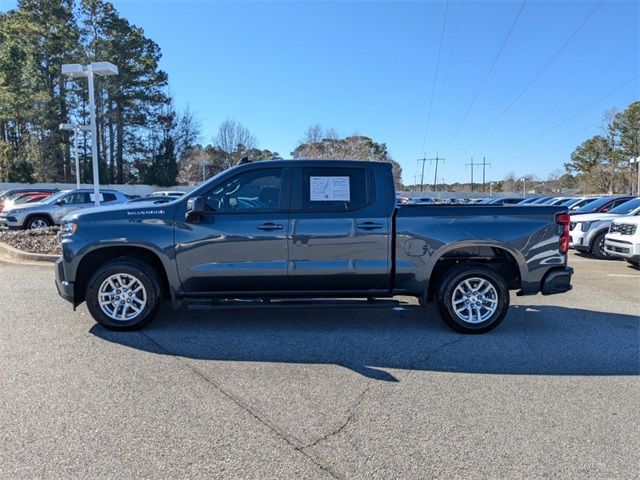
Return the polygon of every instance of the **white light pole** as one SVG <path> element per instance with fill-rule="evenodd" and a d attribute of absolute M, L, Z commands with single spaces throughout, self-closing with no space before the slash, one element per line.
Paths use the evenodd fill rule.
<path fill-rule="evenodd" d="M 62 74 L 75 78 L 88 78 L 90 122 L 90 127 L 92 143 L 91 149 L 92 155 L 92 163 L 94 190 L 94 198 L 96 207 L 100 205 L 99 182 L 99 173 L 97 143 L 97 134 L 95 104 L 94 75 L 99 75 L 106 76 L 119 74 L 117 66 L 109 62 L 94 62 L 88 65 L 74 64 L 62 64 Z"/>
<path fill-rule="evenodd" d="M 489 197 L 493 196 L 492 195 L 492 190 L 494 183 L 495 182 L 490 182 L 489 185 L 490 189 L 489 193 Z"/>
<path fill-rule="evenodd" d="M 636 163 L 637 165 L 637 195 L 640 196 L 640 156 L 630 159 L 630 163 Z"/>
<path fill-rule="evenodd" d="M 209 161 L 205 160 L 204 159 L 201 163 L 202 169 L 202 181 L 204 182 L 206 179 L 205 170 L 205 166 L 209 165 Z"/>
<path fill-rule="evenodd" d="M 82 125 L 62 123 L 59 127 L 60 130 L 73 131 L 75 161 L 76 179 L 77 188 L 79 189 L 81 181 L 80 174 L 79 160 L 78 137 L 81 131 L 89 131 L 90 127 L 86 125 Z"/>
<path fill-rule="evenodd" d="M 524 177 L 520 179 L 523 183 L 523 198 L 527 197 L 526 196 L 526 178 Z"/>

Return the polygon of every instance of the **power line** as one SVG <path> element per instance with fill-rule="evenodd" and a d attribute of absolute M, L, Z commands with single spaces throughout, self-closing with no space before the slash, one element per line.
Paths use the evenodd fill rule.
<path fill-rule="evenodd" d="M 557 58 L 564 49 L 573 39 L 587 22 L 595 13 L 603 3 L 605 0 L 599 0 L 595 7 L 591 11 L 581 22 L 567 39 L 555 52 L 552 56 L 526 85 L 522 91 L 517 96 L 482 133 L 479 137 L 464 149 L 460 154 L 464 154 L 466 152 L 485 136 L 509 111 L 513 106 L 529 89 L 540 77 L 546 70 Z"/>
<path fill-rule="evenodd" d="M 570 94 L 550 108 L 548 110 L 554 111 L 561 105 L 564 103 L 578 92 L 588 85 L 592 84 L 594 80 L 630 55 L 631 53 L 635 53 L 639 45 L 634 45 L 631 49 L 627 50 L 625 54 L 618 58 L 596 74 L 590 78 L 578 88 L 573 90 Z M 495 158 L 500 158 L 510 154 L 531 142 L 533 140 L 529 140 L 511 149 L 504 153 L 498 154 Z M 545 115 L 543 113 L 525 127 L 519 130 L 524 130 L 537 123 Z"/>
<path fill-rule="evenodd" d="M 448 12 L 449 4 L 449 0 L 447 0 L 444 14 L 443 21 L 440 38 L 440 42 L 438 52 L 436 64 L 436 68 L 434 74 L 434 79 L 432 87 L 431 96 L 428 109 L 427 115 L 427 119 L 423 139 L 422 145 L 421 152 L 424 152 L 427 138 L 432 110 L 433 102 L 435 94 L 435 88 L 437 83 L 440 61 L 443 42 Z"/>
<path fill-rule="evenodd" d="M 511 36 L 528 0 L 524 0 L 509 28 L 504 38 L 497 51 L 489 68 L 486 72 L 479 86 L 476 90 L 472 99 L 463 116 L 446 144 L 444 151 L 447 150 L 459 132 L 486 83 L 491 73 Z"/>
<path fill-rule="evenodd" d="M 640 74 L 637 74 L 629 80 L 620 85 L 601 96 L 586 106 L 571 115 L 543 130 L 520 146 L 530 143 L 543 135 L 548 132 L 555 129 L 559 126 L 571 120 L 585 111 L 591 108 L 601 101 L 615 93 L 628 85 L 633 82 L 637 79 L 640 78 Z M 510 160 L 506 160 L 499 163 L 505 163 Z"/>

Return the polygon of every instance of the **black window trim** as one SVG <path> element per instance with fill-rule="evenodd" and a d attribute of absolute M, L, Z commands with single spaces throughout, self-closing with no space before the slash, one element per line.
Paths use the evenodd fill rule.
<path fill-rule="evenodd" d="M 332 166 L 324 164 L 320 165 L 297 165 L 294 169 L 292 182 L 293 186 L 291 194 L 291 212 L 302 213 L 346 214 L 363 210 L 370 207 L 375 204 L 376 198 L 376 194 L 375 175 L 373 169 L 366 165 L 361 166 L 355 165 L 343 166 L 345 165 L 336 166 Z M 353 208 L 346 210 L 339 210 L 316 208 L 305 208 L 304 203 L 304 179 L 303 170 L 306 169 L 356 170 L 360 169 L 365 171 L 366 185 L 366 203 L 358 208 Z"/>
<path fill-rule="evenodd" d="M 203 213 L 206 215 L 246 215 L 266 213 L 288 213 L 290 205 L 291 181 L 290 167 L 286 166 L 281 166 L 265 165 L 264 167 L 237 172 L 236 174 L 222 178 L 219 183 L 214 184 L 201 195 L 205 198 L 205 204 L 208 196 L 211 191 L 239 176 L 252 172 L 256 172 L 262 170 L 280 170 L 282 174 L 281 179 L 280 206 L 275 209 L 251 209 L 232 211 L 207 211 Z"/>

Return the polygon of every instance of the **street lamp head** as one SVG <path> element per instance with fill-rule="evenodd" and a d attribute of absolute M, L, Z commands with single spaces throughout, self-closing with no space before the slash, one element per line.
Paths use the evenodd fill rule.
<path fill-rule="evenodd" d="M 74 78 L 80 78 L 86 76 L 86 72 L 84 66 L 80 64 L 62 64 L 62 74 Z"/>
<path fill-rule="evenodd" d="M 94 73 L 99 75 L 106 76 L 118 75 L 118 67 L 110 62 L 95 62 L 91 64 L 91 68 Z"/>

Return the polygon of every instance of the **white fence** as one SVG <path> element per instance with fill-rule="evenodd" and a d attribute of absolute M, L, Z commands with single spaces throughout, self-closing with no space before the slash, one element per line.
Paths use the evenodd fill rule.
<path fill-rule="evenodd" d="M 185 186 L 165 187 L 137 184 L 125 184 L 121 185 L 101 185 L 100 189 L 112 189 L 120 191 L 128 195 L 135 195 L 146 196 L 156 191 L 173 190 L 187 192 L 193 190 L 196 186 Z M 20 183 L 0 183 L 0 191 L 23 188 L 41 188 L 52 189 L 56 188 L 60 190 L 71 190 L 76 188 L 76 183 L 36 183 L 32 184 Z M 93 188 L 93 184 L 81 184 L 81 188 Z"/>

